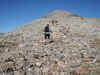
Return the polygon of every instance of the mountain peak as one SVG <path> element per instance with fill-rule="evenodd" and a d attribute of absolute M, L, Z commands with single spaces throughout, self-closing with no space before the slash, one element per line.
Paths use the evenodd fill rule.
<path fill-rule="evenodd" d="M 72 13 L 64 11 L 65 10 L 56 10 L 54 11 L 50 14 L 62 15 L 71 15 Z"/>
<path fill-rule="evenodd" d="M 95 75 L 99 75 L 100 66 L 96 66 L 95 64 L 99 65 L 100 63 L 100 53 L 99 48 L 100 50 L 100 23 L 99 19 L 98 21 L 94 19 L 87 19 L 81 18 L 77 15 L 73 14 L 61 10 L 57 10 L 47 15 L 46 18 L 41 18 L 31 23 L 30 23 L 18 28 L 12 32 L 11 32 L 4 36 L 0 36 L 0 75 L 4 74 L 4 73 L 8 75 L 26 75 L 24 74 L 31 75 L 44 75 L 42 74 L 51 75 L 58 75 L 56 74 L 65 75 L 69 75 L 69 73 L 75 75 L 84 74 L 84 75 L 88 74 L 88 72 Z M 50 39 L 45 39 L 46 34 L 48 34 L 48 32 L 44 32 L 45 27 L 48 23 L 50 26 L 50 30 L 51 32 L 49 33 L 50 37 Z M 27 69 L 24 71 L 25 67 Z M 27 65 L 25 64 L 28 63 Z M 91 68 L 91 73 L 90 71 Z"/>
<path fill-rule="evenodd" d="M 45 16 L 43 17 L 48 17 L 54 16 L 57 15 L 55 16 L 59 15 L 58 16 L 62 15 L 60 16 L 65 15 L 72 15 L 72 13 L 64 11 L 65 10 L 56 10 L 52 12 Z"/>
<path fill-rule="evenodd" d="M 72 13 L 62 10 L 56 10 L 51 13 L 63 13 L 72 14 Z"/>

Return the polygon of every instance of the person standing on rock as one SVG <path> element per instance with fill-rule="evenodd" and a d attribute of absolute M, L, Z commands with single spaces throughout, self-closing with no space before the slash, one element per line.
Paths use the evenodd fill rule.
<path fill-rule="evenodd" d="M 51 30 L 50 29 L 49 24 L 47 24 L 44 29 L 44 35 L 45 39 L 50 39 L 50 34 Z"/>

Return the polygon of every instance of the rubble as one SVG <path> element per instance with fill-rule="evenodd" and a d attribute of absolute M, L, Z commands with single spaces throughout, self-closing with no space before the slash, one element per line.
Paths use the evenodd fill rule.
<path fill-rule="evenodd" d="M 100 50 L 99 52 L 100 46 L 100 39 L 97 38 L 100 37 L 99 32 L 99 27 L 98 27 L 100 24 L 99 20 L 93 19 L 84 18 L 67 12 L 60 11 L 56 11 L 52 13 L 35 21 L 18 28 L 15 30 L 5 35 L 5 38 L 0 38 L 0 74 L 3 75 L 99 75 L 100 73 Z M 46 24 L 50 24 L 51 29 L 53 33 L 51 33 L 51 39 L 47 40 L 44 39 L 43 30 Z"/>

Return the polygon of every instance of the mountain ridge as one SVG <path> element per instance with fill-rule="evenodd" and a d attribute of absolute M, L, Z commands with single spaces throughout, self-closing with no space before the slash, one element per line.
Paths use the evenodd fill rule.
<path fill-rule="evenodd" d="M 73 14 L 69 12 L 67 12 L 63 10 L 56 10 L 40 18 L 41 19 L 51 16 L 50 17 L 53 15 L 60 15 L 62 13 L 64 15 L 66 15 L 67 13 L 67 18 L 68 16 L 71 17 L 71 16 L 74 17 L 78 17 L 79 18 L 80 16 L 81 19 L 90 20 L 94 20 L 100 22 L 100 19 L 94 18 L 89 18 L 77 15 L 78 14 Z M 28 23 L 29 24 L 34 22 L 35 21 L 39 20 L 37 19 L 33 21 Z M 23 26 L 22 24 L 21 28 Z M 27 24 L 23 24 L 26 25 L 27 25 Z M 21 26 L 17 27 L 18 28 Z M 64 13 L 65 13 L 65 14 L 64 14 Z"/>
<path fill-rule="evenodd" d="M 100 46 L 100 21 L 97 21 L 97 19 L 86 19 L 86 18 L 71 14 L 71 13 L 60 11 L 56 11 L 52 13 L 51 14 L 36 20 L 35 21 L 17 28 L 17 29 L 13 31 L 8 33 L 4 38 L 0 40 L 0 73 L 6 72 L 7 73 L 10 75 L 25 75 L 26 73 L 30 75 L 56 75 L 60 74 L 61 75 L 69 75 L 75 73 L 73 74 L 81 75 L 92 74 L 99 75 L 100 67 L 100 50 L 99 52 Z M 47 41 L 44 37 L 44 29 L 47 24 L 49 24 L 52 31 L 50 39 L 47 39 Z M 8 69 L 11 69 L 11 71 L 8 71 Z"/>

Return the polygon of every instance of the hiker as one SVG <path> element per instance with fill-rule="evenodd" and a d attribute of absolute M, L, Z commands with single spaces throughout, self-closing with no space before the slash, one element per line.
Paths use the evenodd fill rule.
<path fill-rule="evenodd" d="M 49 26 L 49 24 L 47 24 L 44 29 L 44 33 L 45 39 L 50 39 L 50 31 L 51 33 Z"/>

